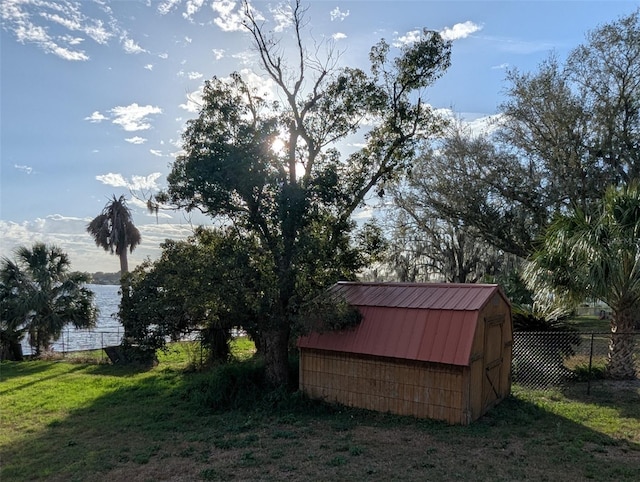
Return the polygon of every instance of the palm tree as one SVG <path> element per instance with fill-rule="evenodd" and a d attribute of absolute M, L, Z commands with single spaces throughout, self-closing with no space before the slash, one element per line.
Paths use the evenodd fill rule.
<path fill-rule="evenodd" d="M 119 256 L 120 262 L 120 272 L 122 276 L 128 272 L 128 264 L 127 251 L 133 252 L 136 246 L 140 244 L 141 240 L 141 236 L 139 231 L 133 223 L 131 211 L 127 206 L 125 196 L 121 195 L 118 199 L 114 196 L 105 206 L 102 212 L 88 224 L 87 231 L 94 239 L 97 246 L 103 249 Z"/>
<path fill-rule="evenodd" d="M 612 309 L 611 330 L 607 369 L 608 377 L 616 379 L 632 379 L 636 376 L 633 359 L 634 339 L 632 333 L 640 300 L 640 185 L 635 183 L 621 188 L 609 188 L 600 202 L 589 211 L 577 210 L 570 214 L 559 217 L 547 230 L 542 246 L 532 257 L 529 265 L 524 272 L 538 303 L 547 304 L 562 302 L 576 303 L 588 298 L 604 301 Z"/>
<path fill-rule="evenodd" d="M 30 345 L 35 348 L 35 354 L 40 355 L 41 351 L 48 349 L 52 342 L 59 338 L 66 325 L 72 324 L 77 328 L 89 328 L 94 326 L 97 316 L 97 310 L 93 302 L 94 293 L 83 286 L 88 280 L 87 274 L 76 272 L 69 272 L 70 262 L 66 253 L 56 246 L 48 246 L 43 243 L 35 243 L 32 248 L 21 247 L 16 250 L 16 261 L 4 257 L 0 262 L 0 284 L 5 295 L 0 302 L 0 311 L 3 331 L 20 338 L 28 332 Z"/>

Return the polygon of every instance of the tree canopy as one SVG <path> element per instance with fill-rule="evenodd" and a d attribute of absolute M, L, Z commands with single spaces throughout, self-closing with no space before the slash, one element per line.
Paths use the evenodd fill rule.
<path fill-rule="evenodd" d="M 548 227 L 543 243 L 531 258 L 525 274 L 539 305 L 574 306 L 586 298 L 604 301 L 612 309 L 611 328 L 613 335 L 610 347 L 608 373 L 613 378 L 635 378 L 633 355 L 634 340 L 631 333 L 637 320 L 640 303 L 640 186 L 637 182 L 620 188 L 610 187 L 601 201 L 587 210 L 577 209 L 569 214 L 560 216 Z"/>
<path fill-rule="evenodd" d="M 183 137 L 185 154 L 177 158 L 168 177 L 168 188 L 157 200 L 188 210 L 198 209 L 214 218 L 231 223 L 242 233 L 255 239 L 263 255 L 265 269 L 270 272 L 275 284 L 259 335 L 267 367 L 267 375 L 272 384 L 286 384 L 290 329 L 300 305 L 338 279 L 353 277 L 359 263 L 358 253 L 352 246 L 350 234 L 354 226 L 351 216 L 374 188 L 380 190 L 413 163 L 418 145 L 441 127 L 441 121 L 420 97 L 420 92 L 439 78 L 449 65 L 450 46 L 438 33 L 425 30 L 413 45 L 402 47 L 392 59 L 392 46 L 381 40 L 370 52 L 371 69 L 369 73 L 360 69 L 337 66 L 338 56 L 330 50 L 323 60 L 306 48 L 303 34 L 305 9 L 296 1 L 291 12 L 295 54 L 287 58 L 280 43 L 268 33 L 253 10 L 246 5 L 245 25 L 253 39 L 264 73 L 278 88 L 280 101 L 268 102 L 262 92 L 251 86 L 237 72 L 226 79 L 214 78 L 206 83 L 199 117 L 189 122 Z M 345 157 L 338 152 L 336 143 L 357 132 L 364 134 L 367 145 Z M 276 138 L 285 146 L 280 150 L 274 149 Z M 368 130 L 362 132 L 366 118 Z"/>
<path fill-rule="evenodd" d="M 97 310 L 93 301 L 94 293 L 83 285 L 89 280 L 86 274 L 69 271 L 70 262 L 66 253 L 56 246 L 49 246 L 42 243 L 36 243 L 30 248 L 24 246 L 17 248 L 15 261 L 4 257 L 0 262 L 0 311 L 2 332 L 10 338 L 19 339 L 28 334 L 30 344 L 35 350 L 36 355 L 49 348 L 52 342 L 58 339 L 66 325 L 71 324 L 78 328 L 89 328 L 94 326 L 97 316 Z"/>
<path fill-rule="evenodd" d="M 492 134 L 477 136 L 456 132 L 448 133 L 436 152 L 428 150 L 420 162 L 431 175 L 422 181 L 432 191 L 425 202 L 443 219 L 453 218 L 476 232 L 484 241 L 505 252 L 524 258 L 534 251 L 536 240 L 556 214 L 570 212 L 576 207 L 584 210 L 600 201 L 609 185 L 622 186 L 638 179 L 640 172 L 640 36 L 640 11 L 599 27 L 588 33 L 584 44 L 577 47 L 563 60 L 553 53 L 533 72 L 522 72 L 513 67 L 506 75 L 505 100 L 499 107 Z"/>
<path fill-rule="evenodd" d="M 120 261 L 120 273 L 122 275 L 128 272 L 128 260 L 127 251 L 132 252 L 141 243 L 141 236 L 139 231 L 133 223 L 132 214 L 126 203 L 126 199 L 124 194 L 117 198 L 114 194 L 112 199 L 107 202 L 102 212 L 91 221 L 87 226 L 87 231 L 93 238 L 97 246 L 118 256 Z"/>

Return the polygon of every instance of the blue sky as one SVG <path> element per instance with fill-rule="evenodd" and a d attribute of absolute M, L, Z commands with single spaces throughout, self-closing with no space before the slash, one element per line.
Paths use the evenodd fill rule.
<path fill-rule="evenodd" d="M 74 1 L 34 0 L 1 0 L 2 23 L 0 49 L 0 256 L 11 256 L 15 246 L 40 241 L 59 245 L 70 254 L 73 270 L 117 272 L 118 259 L 96 248 L 84 229 L 88 221 L 98 214 L 111 195 L 129 194 L 129 189 L 151 192 L 164 185 L 172 161 L 180 151 L 181 132 L 187 120 L 197 115 L 194 103 L 204 80 L 213 76 L 224 77 L 237 70 L 268 86 L 262 78 L 248 34 L 238 25 L 240 2 L 201 0 L 90 0 Z M 452 67 L 426 94 L 426 100 L 437 109 L 449 109 L 466 120 L 478 123 L 497 112 L 505 85 L 504 80 L 507 67 L 531 72 L 553 51 L 562 61 L 571 49 L 584 42 L 586 32 L 638 9 L 640 1 L 310 1 L 307 16 L 314 40 L 335 42 L 344 65 L 365 67 L 369 48 L 382 37 L 395 45 L 410 41 L 416 30 L 427 27 L 453 40 Z M 191 219 L 180 213 L 163 213 L 157 220 L 134 200 L 129 201 L 144 241 L 131 257 L 133 267 L 147 256 L 157 257 L 162 239 L 187 237 L 193 225 L 208 219 Z M 288 34 L 287 26 L 279 21 L 287 3 L 255 1 L 252 6 L 264 16 L 266 26 Z"/>

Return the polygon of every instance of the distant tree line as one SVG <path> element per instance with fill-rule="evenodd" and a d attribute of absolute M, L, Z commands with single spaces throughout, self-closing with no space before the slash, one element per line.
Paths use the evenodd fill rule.
<path fill-rule="evenodd" d="M 107 273 L 99 271 L 94 273 L 88 273 L 90 283 L 100 285 L 120 285 L 121 276 L 120 272 Z"/>

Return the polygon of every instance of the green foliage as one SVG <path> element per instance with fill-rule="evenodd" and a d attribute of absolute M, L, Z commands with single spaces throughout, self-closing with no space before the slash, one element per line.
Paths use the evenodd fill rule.
<path fill-rule="evenodd" d="M 353 279 L 366 257 L 352 243 L 353 222 L 351 216 L 372 189 L 384 190 L 384 184 L 396 178 L 411 165 L 418 145 L 439 130 L 441 119 L 418 97 L 423 89 L 435 81 L 449 66 L 451 45 L 434 32 L 425 31 L 413 45 L 400 48 L 392 59 L 390 46 L 383 41 L 371 50 L 371 73 L 352 68 L 337 68 L 337 58 L 308 60 L 301 33 L 306 24 L 300 2 L 295 2 L 290 13 L 298 52 L 288 58 L 247 3 L 244 22 L 254 40 L 265 74 L 276 84 L 282 102 L 268 103 L 259 89 L 253 89 L 238 72 L 226 79 L 214 78 L 205 83 L 200 116 L 189 121 L 183 136 L 184 155 L 178 156 L 168 177 L 168 188 L 155 200 L 181 209 L 202 211 L 217 220 L 231 222 L 241 238 L 255 244 L 250 260 L 258 253 L 261 277 L 256 285 L 247 275 L 242 282 L 230 284 L 237 289 L 244 284 L 254 290 L 251 299 L 245 297 L 253 317 L 259 347 L 265 357 L 267 378 L 274 384 L 285 384 L 289 339 L 301 306 L 340 279 Z M 366 146 L 343 159 L 336 149 L 338 143 L 361 128 L 365 117 L 373 127 L 365 133 Z M 285 141 L 285 148 L 277 152 L 272 147 L 277 137 Z M 288 63 L 289 58 L 300 58 L 300 62 Z"/>
<path fill-rule="evenodd" d="M 328 290 L 301 307 L 300 314 L 299 330 L 301 334 L 307 334 L 311 332 L 316 332 L 320 333 L 330 331 L 336 331 L 345 330 L 357 326 L 362 319 L 362 315 L 358 309 L 350 304 L 343 298 Z"/>
<path fill-rule="evenodd" d="M 86 229 L 94 240 L 97 246 L 118 256 L 120 260 L 120 273 L 122 275 L 128 272 L 127 250 L 132 252 L 141 241 L 141 236 L 139 231 L 134 225 L 131 212 L 126 203 L 126 198 L 122 194 L 118 199 L 114 194 L 112 199 L 106 204 L 102 212 L 89 223 Z"/>
<path fill-rule="evenodd" d="M 0 325 L 2 341 L 15 351 L 15 344 L 27 333 L 29 337 L 29 342 L 35 349 L 36 355 L 49 348 L 50 344 L 59 338 L 66 325 L 72 324 L 77 328 L 88 328 L 94 326 L 97 316 L 97 310 L 94 304 L 94 293 L 85 287 L 88 277 L 82 273 L 69 271 L 70 261 L 66 253 L 56 246 L 49 246 L 42 243 L 36 243 L 30 248 L 22 246 L 16 250 L 16 260 L 4 258 L 0 261 Z"/>
<path fill-rule="evenodd" d="M 632 309 L 640 299 L 640 246 L 638 242 L 640 231 L 640 186 L 636 183 L 620 188 L 610 188 L 602 199 L 587 211 L 577 209 L 567 215 L 559 216 L 547 230 L 542 244 L 533 256 L 525 274 L 529 286 L 536 294 L 538 303 L 542 304 L 546 298 L 575 305 L 586 298 L 601 300 L 614 310 L 614 323 L 633 322 L 633 318 L 629 320 L 619 318 L 622 311 Z M 619 326 L 624 330 L 630 330 L 631 326 Z"/>
<path fill-rule="evenodd" d="M 230 354 L 229 347 L 230 335 L 232 327 L 241 327 L 250 333 L 255 333 L 256 319 L 269 310 L 269 292 L 273 289 L 269 271 L 263 263 L 260 251 L 251 237 L 241 236 L 234 229 L 218 230 L 199 228 L 191 237 L 184 241 L 167 240 L 162 246 L 162 254 L 158 260 L 144 262 L 123 280 L 123 296 L 119 314 L 127 335 L 133 344 L 152 350 L 163 349 L 167 339 L 177 339 L 183 335 L 197 331 L 211 361 L 226 361 Z"/>
<path fill-rule="evenodd" d="M 600 26 L 587 34 L 585 42 L 571 51 L 565 63 L 553 53 L 532 72 L 521 72 L 514 68 L 507 71 L 505 100 L 499 107 L 500 119 L 495 134 L 479 136 L 466 135 L 458 139 L 447 133 L 443 146 L 437 145 L 435 150 L 427 149 L 417 168 L 416 181 L 424 185 L 422 202 L 437 215 L 432 217 L 460 226 L 492 247 L 525 258 L 536 250 L 536 241 L 555 216 L 577 207 L 584 210 L 601 199 L 610 185 L 620 187 L 640 178 L 640 71 L 637 67 L 640 50 L 640 11 Z"/>
<path fill-rule="evenodd" d="M 294 393 L 298 378 L 298 365 L 296 359 L 289 359 L 289 387 L 272 387 L 265 378 L 265 366 L 263 361 L 259 359 L 241 361 L 233 361 L 219 366 L 206 377 L 198 378 L 184 388 L 184 396 L 196 405 L 205 409 L 214 411 L 241 410 L 263 410 L 268 413 L 277 410 L 286 411 L 305 403 L 300 393 Z"/>
<path fill-rule="evenodd" d="M 505 273 L 501 273 L 493 279 L 499 284 L 512 304 L 516 306 L 533 306 L 533 294 L 527 287 L 522 275 L 521 269 L 515 269 Z"/>
<path fill-rule="evenodd" d="M 490 136 L 474 134 L 460 123 L 455 123 L 445 130 L 441 138 L 424 148 L 404 182 L 393 189 L 394 207 L 390 214 L 394 245 L 389 264 L 408 281 L 427 280 L 435 273 L 448 282 L 477 282 L 484 277 L 494 275 L 504 268 L 509 257 L 505 253 L 523 257 L 528 254 L 542 222 L 546 222 L 546 210 L 529 197 L 532 189 L 527 171 L 511 153 L 499 147 Z"/>
<path fill-rule="evenodd" d="M 536 293 L 536 301 L 539 306 L 563 304 L 573 306 L 585 299 L 603 300 L 612 310 L 611 328 L 613 333 L 610 345 L 608 373 L 610 377 L 621 379 L 636 378 L 633 356 L 634 339 L 631 333 L 638 317 L 637 308 L 640 301 L 640 185 L 635 182 L 620 188 L 610 187 L 602 199 L 585 210 L 578 208 L 566 215 L 560 216 L 547 229 L 543 243 L 533 256 L 525 274 L 530 287 Z"/>
<path fill-rule="evenodd" d="M 513 326 L 514 331 L 550 332 L 577 332 L 577 329 L 570 322 L 570 315 L 566 314 L 554 315 L 546 315 L 539 313 L 535 313 L 525 307 L 514 305 L 512 310 Z"/>

